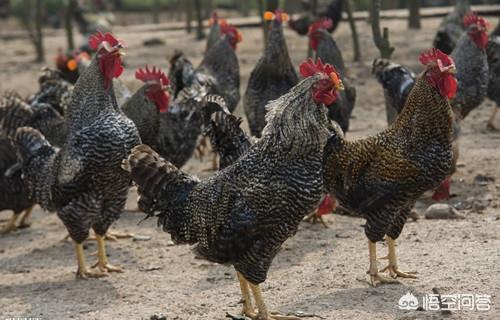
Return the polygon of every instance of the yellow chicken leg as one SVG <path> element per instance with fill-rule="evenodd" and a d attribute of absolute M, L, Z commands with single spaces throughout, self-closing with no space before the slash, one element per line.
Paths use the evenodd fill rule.
<path fill-rule="evenodd" d="M 3 227 L 1 232 L 2 234 L 6 234 L 10 232 L 15 231 L 17 228 L 16 224 L 18 217 L 19 219 L 19 214 L 17 214 L 13 213 L 11 217 L 8 221 L 7 224 Z"/>
<path fill-rule="evenodd" d="M 83 249 L 83 245 L 80 243 L 76 243 L 75 241 L 75 249 L 78 262 L 77 278 L 85 279 L 90 278 L 99 278 L 107 276 L 107 274 L 106 273 L 96 272 L 89 271 L 87 268 Z"/>
<path fill-rule="evenodd" d="M 31 208 L 26 209 L 21 219 L 19 224 L 19 228 L 26 228 L 30 226 L 31 224 L 29 221 L 34 206 L 29 207 Z"/>
<path fill-rule="evenodd" d="M 370 277 L 370 284 L 374 287 L 376 287 L 378 283 L 398 283 L 400 282 L 392 278 L 379 273 L 377 264 L 376 247 L 376 243 L 369 240 L 369 253 L 370 265 L 368 273 L 369 273 Z"/>
<path fill-rule="evenodd" d="M 493 111 L 489 119 L 487 126 L 488 129 L 493 130 L 497 130 L 496 126 L 495 125 L 495 121 L 497 113 L 499 106 L 494 106 L 493 109 Z"/>
<path fill-rule="evenodd" d="M 239 281 L 242 294 L 243 307 L 242 314 L 243 315 L 251 317 L 252 316 L 256 317 L 253 307 L 251 299 L 249 286 L 248 283 L 244 277 L 241 273 L 237 272 L 238 279 Z"/>
<path fill-rule="evenodd" d="M 105 248 L 105 242 L 104 237 L 97 234 L 96 233 L 97 249 L 98 260 L 97 262 L 93 267 L 93 268 L 97 267 L 100 271 L 105 273 L 108 272 L 123 272 L 123 271 L 120 267 L 109 264 L 108 261 Z"/>
<path fill-rule="evenodd" d="M 401 277 L 404 278 L 417 278 L 416 273 L 417 272 L 403 272 L 398 269 L 397 259 L 395 245 L 395 240 L 388 236 L 386 238 L 386 242 L 388 245 L 388 254 L 387 259 L 389 260 L 389 264 L 383 269 L 379 271 L 382 272 L 389 271 L 390 276 L 393 278 Z"/>

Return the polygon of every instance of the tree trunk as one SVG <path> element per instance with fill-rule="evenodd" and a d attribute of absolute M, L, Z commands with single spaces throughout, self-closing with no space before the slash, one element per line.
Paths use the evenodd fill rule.
<path fill-rule="evenodd" d="M 266 11 L 270 11 L 274 12 L 279 6 L 279 0 L 267 0 L 266 7 Z"/>
<path fill-rule="evenodd" d="M 197 32 L 196 36 L 197 40 L 200 40 L 204 38 L 205 36 L 203 27 L 202 8 L 201 0 L 195 0 L 194 5 L 195 3 L 195 11 L 197 23 Z"/>
<path fill-rule="evenodd" d="M 159 22 L 159 17 L 161 9 L 160 6 L 160 1 L 158 0 L 154 0 L 152 6 L 153 23 L 156 24 L 160 23 Z"/>
<path fill-rule="evenodd" d="M 311 22 L 313 22 L 317 16 L 318 2 L 317 0 L 312 0 L 311 3 L 310 13 L 311 17 Z M 308 48 L 307 57 L 312 58 L 313 56 L 313 51 L 309 40 L 308 42 Z"/>
<path fill-rule="evenodd" d="M 351 30 L 353 45 L 353 61 L 356 62 L 360 62 L 362 58 L 361 55 L 359 39 L 355 22 L 353 15 L 353 5 L 352 0 L 345 0 L 344 4 L 348 17 L 348 19 Z"/>
<path fill-rule="evenodd" d="M 186 31 L 187 33 L 191 33 L 192 31 L 192 0 L 187 0 L 185 1 L 186 11 Z"/>
<path fill-rule="evenodd" d="M 409 21 L 408 21 L 410 30 L 411 29 L 419 29 L 421 28 L 420 15 L 420 7 L 419 0 L 409 0 L 408 4 L 409 8 Z"/>
<path fill-rule="evenodd" d="M 383 27 L 383 34 L 381 33 L 380 26 L 380 16 L 381 0 L 373 0 L 371 10 L 371 20 L 372 30 L 374 42 L 380 52 L 381 58 L 390 59 L 394 50 L 394 47 L 391 47 L 389 40 L 389 31 L 387 27 Z"/>
<path fill-rule="evenodd" d="M 214 1 L 212 0 L 206 0 L 206 5 L 204 15 L 204 19 L 208 19 L 211 15 L 214 10 Z"/>
<path fill-rule="evenodd" d="M 257 0 L 258 7 L 258 11 L 261 21 L 262 28 L 263 32 L 263 47 L 264 49 L 267 41 L 267 36 L 268 26 L 267 21 L 265 21 L 263 16 L 264 14 L 264 0 Z"/>
<path fill-rule="evenodd" d="M 239 9 L 243 17 L 248 17 L 249 15 L 249 10 L 248 1 L 246 0 L 240 0 L 239 3 Z"/>
<path fill-rule="evenodd" d="M 75 0 L 67 0 L 67 5 L 65 15 L 65 29 L 67 41 L 67 44 L 68 50 L 73 50 L 74 48 L 73 25 L 73 18 L 74 12 L 76 5 L 77 5 Z"/>

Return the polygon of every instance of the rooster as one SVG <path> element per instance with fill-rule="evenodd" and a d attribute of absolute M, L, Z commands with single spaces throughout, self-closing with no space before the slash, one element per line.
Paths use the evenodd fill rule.
<path fill-rule="evenodd" d="M 214 262 L 233 265 L 236 269 L 244 301 L 243 314 L 253 319 L 273 320 L 278 319 L 298 319 L 294 317 L 282 317 L 269 314 L 258 285 L 265 281 L 269 267 L 284 241 L 295 233 L 304 215 L 314 209 L 320 201 L 323 184 L 321 173 L 321 159 L 323 147 L 329 134 L 330 124 L 326 116 L 325 105 L 330 105 L 336 97 L 336 91 L 341 85 L 333 67 L 309 61 L 301 65 L 300 70 L 305 79 L 294 87 L 286 94 L 268 104 L 267 123 L 261 138 L 236 162 L 206 179 L 200 180 L 181 171 L 145 145 L 136 146 L 123 164 L 123 168 L 130 172 L 140 194 L 139 207 L 149 215 L 156 215 L 163 230 L 170 233 L 174 242 L 196 244 L 195 251 L 197 255 Z M 251 291 L 256 301 L 258 313 L 254 311 L 250 297 Z"/>
<path fill-rule="evenodd" d="M 454 49 L 458 41 L 465 29 L 463 22 L 464 18 L 470 11 L 470 5 L 469 0 L 457 0 L 453 11 L 446 16 L 441 23 L 434 39 L 433 46 L 438 49 L 447 54 L 450 54 Z"/>
<path fill-rule="evenodd" d="M 308 34 L 311 47 L 316 54 L 316 58 L 320 59 L 324 62 L 333 65 L 339 73 L 345 89 L 339 93 L 339 98 L 335 100 L 334 105 L 328 108 L 329 112 L 328 114 L 330 119 L 336 121 L 341 127 L 344 132 L 348 132 L 350 117 L 354 107 L 356 96 L 356 92 L 355 88 L 347 78 L 345 65 L 340 51 L 335 41 L 327 31 L 332 25 L 332 21 L 329 19 L 321 19 L 311 25 Z"/>
<path fill-rule="evenodd" d="M 426 53 L 421 54 L 419 59 L 426 69 L 418 76 L 400 116 L 390 127 L 379 134 L 355 141 L 346 141 L 338 130 L 329 138 L 324 150 L 323 170 L 326 189 L 334 195 L 342 207 L 364 217 L 367 221 L 364 229 L 369 242 L 370 267 L 369 272 L 371 284 L 397 282 L 396 277 L 415 278 L 415 274 L 399 271 L 395 249 L 395 241 L 399 236 L 415 202 L 425 191 L 436 188 L 453 170 L 452 128 L 453 114 L 449 100 L 456 94 L 457 81 L 454 75 L 455 67 L 453 59 L 437 49 L 432 49 Z M 392 278 L 379 273 L 377 266 L 376 242 L 383 240 L 387 236 L 389 266 L 383 270 L 388 270 Z"/>
<path fill-rule="evenodd" d="M 207 51 L 220 39 L 221 35 L 221 26 L 223 26 L 227 25 L 227 23 L 225 19 L 219 19 L 218 13 L 214 11 L 212 14 L 210 21 L 209 19 L 210 30 L 207 39 L 206 47 L 206 51 Z"/>
<path fill-rule="evenodd" d="M 140 143 L 140 137 L 134 124 L 122 113 L 117 104 L 112 87 L 112 79 L 119 76 L 123 70 L 121 63 L 122 43 L 109 33 L 103 34 L 99 32 L 89 38 L 89 46 L 98 52 L 88 67 L 80 76 L 73 90 L 71 103 L 65 116 L 68 132 L 66 141 L 62 148 L 57 151 L 37 129 L 25 127 L 17 129 L 15 141 L 24 176 L 27 182 L 31 197 L 46 210 L 55 211 L 66 227 L 74 243 L 78 264 L 77 277 L 81 278 L 106 276 L 108 272 L 121 272 L 120 268 L 109 264 L 105 250 L 104 236 L 110 225 L 119 218 L 126 201 L 130 180 L 130 176 L 119 168 L 121 160 L 131 148 Z M 95 231 L 98 247 L 98 273 L 87 269 L 82 243 L 88 237 L 90 227 Z"/>
<path fill-rule="evenodd" d="M 290 59 L 283 31 L 282 24 L 287 19 L 287 15 L 279 10 L 274 13 L 267 11 L 264 15 L 264 19 L 271 22 L 265 49 L 263 55 L 258 61 L 251 73 L 244 97 L 244 108 L 246 116 L 248 120 L 251 134 L 256 137 L 260 137 L 262 130 L 266 124 L 266 111 L 265 107 L 269 101 L 276 99 L 286 93 L 291 88 L 297 84 L 299 80 L 293 65 Z"/>

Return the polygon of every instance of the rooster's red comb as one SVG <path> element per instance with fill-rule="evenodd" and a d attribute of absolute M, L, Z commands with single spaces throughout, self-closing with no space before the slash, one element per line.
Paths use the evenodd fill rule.
<path fill-rule="evenodd" d="M 329 29 L 333 26 L 333 24 L 332 20 L 327 18 L 323 18 L 318 20 L 312 24 L 311 24 L 309 28 L 308 35 L 310 35 L 314 34 L 317 30 L 322 29 L 328 30 Z"/>
<path fill-rule="evenodd" d="M 464 18 L 463 22 L 465 27 L 467 27 L 471 25 L 476 25 L 479 27 L 486 29 L 486 30 L 489 29 L 490 25 L 488 21 L 474 13 L 468 13 Z"/>
<path fill-rule="evenodd" d="M 104 34 L 99 31 L 97 31 L 97 32 L 89 37 L 89 42 L 88 40 L 89 45 L 92 50 L 97 50 L 101 47 L 105 48 L 109 52 L 111 48 L 121 45 L 119 46 L 124 46 L 123 42 L 119 40 L 112 34 L 108 32 Z"/>
<path fill-rule="evenodd" d="M 227 23 L 222 23 L 224 24 L 220 24 L 221 32 L 223 34 L 229 35 L 229 36 L 233 37 L 236 41 L 237 42 L 241 42 L 242 40 L 242 36 L 241 34 L 235 26 Z"/>
<path fill-rule="evenodd" d="M 163 86 L 167 86 L 170 82 L 168 78 L 165 74 L 161 69 L 154 66 L 150 70 L 148 65 L 147 64 L 144 69 L 138 69 L 135 74 L 136 79 L 140 80 L 144 82 L 153 81 L 160 83 Z"/>
<path fill-rule="evenodd" d="M 449 56 L 438 49 L 432 48 L 428 51 L 422 53 L 419 57 L 419 61 L 425 66 L 434 65 L 439 67 L 440 71 L 444 71 L 455 67 L 453 59 Z"/>
<path fill-rule="evenodd" d="M 323 64 L 323 63 L 320 58 L 318 58 L 316 64 L 310 57 L 309 59 L 305 61 L 301 64 L 299 68 L 301 76 L 305 78 L 308 77 L 312 76 L 318 73 L 323 73 L 327 75 L 330 75 L 333 71 L 333 73 L 338 74 L 337 73 L 333 66 L 329 64 Z"/>

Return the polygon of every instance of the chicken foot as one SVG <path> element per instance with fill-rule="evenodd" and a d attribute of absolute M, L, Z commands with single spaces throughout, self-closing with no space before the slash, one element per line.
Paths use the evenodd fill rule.
<path fill-rule="evenodd" d="M 99 278 L 108 276 L 106 273 L 89 271 L 87 267 L 82 243 L 76 243 L 75 241 L 75 249 L 78 262 L 78 269 L 76 275 L 77 278 L 85 279 L 90 278 Z"/>
<path fill-rule="evenodd" d="M 393 278 L 401 277 L 402 278 L 417 278 L 415 271 L 409 272 L 404 272 L 400 271 L 398 267 L 397 260 L 395 245 L 395 240 L 388 236 L 387 235 L 386 240 L 388 247 L 388 255 L 382 259 L 389 259 L 389 264 L 379 272 L 389 271 L 390 276 Z"/>
<path fill-rule="evenodd" d="M 93 266 L 93 268 L 97 267 L 100 271 L 104 273 L 111 272 L 123 272 L 123 271 L 120 267 L 109 264 L 106 253 L 104 236 L 99 236 L 101 235 L 96 234 L 97 248 L 98 252 L 97 250 L 98 261 Z"/>
<path fill-rule="evenodd" d="M 490 117 L 487 125 L 487 129 L 488 129 L 495 131 L 499 129 L 495 126 L 495 121 L 498 109 L 499 109 L 499 106 L 495 106 L 492 108 L 494 108 L 492 113 Z"/>
<path fill-rule="evenodd" d="M 0 233 L 5 234 L 16 230 L 19 228 L 25 228 L 30 226 L 30 225 L 27 221 L 31 215 L 31 212 L 33 208 L 33 206 L 24 211 L 24 213 L 18 214 L 13 213 L 11 217 Z M 19 226 L 16 225 L 17 221 L 20 216 L 22 216 L 20 221 Z"/>
<path fill-rule="evenodd" d="M 325 228 L 329 228 L 329 227 L 322 217 L 322 215 L 319 215 L 317 211 L 314 211 L 310 213 L 302 220 L 313 224 L 314 224 L 319 221 Z"/>
<path fill-rule="evenodd" d="M 376 247 L 376 242 L 371 242 L 369 239 L 369 256 L 370 262 L 369 271 L 366 273 L 369 273 L 370 277 L 370 284 L 374 287 L 376 287 L 380 282 L 380 284 L 387 283 L 399 283 L 399 281 L 390 277 L 388 277 L 380 273 L 379 273 L 377 264 Z"/>
<path fill-rule="evenodd" d="M 288 316 L 280 315 L 277 313 L 272 312 L 268 312 L 267 308 L 263 299 L 261 291 L 259 285 L 253 284 L 246 280 L 244 276 L 238 272 L 238 277 L 242 293 L 243 306 L 243 310 L 242 314 L 254 320 L 300 320 L 300 318 L 293 316 Z M 251 300 L 250 294 L 250 290 L 251 290 L 256 302 L 257 308 L 257 313 L 254 311 Z"/>

